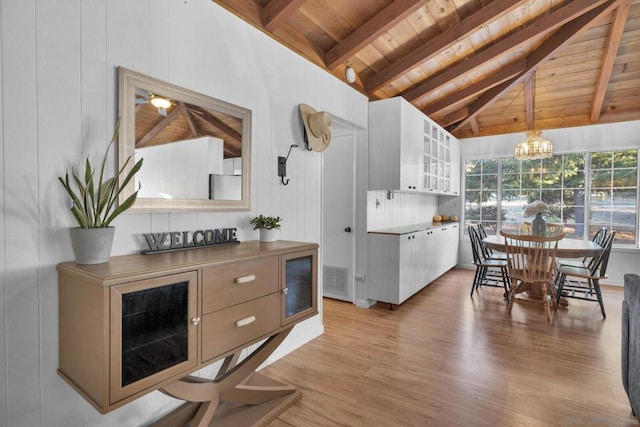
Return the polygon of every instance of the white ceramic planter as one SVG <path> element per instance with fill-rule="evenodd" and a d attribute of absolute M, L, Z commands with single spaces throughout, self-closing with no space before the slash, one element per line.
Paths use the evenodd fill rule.
<path fill-rule="evenodd" d="M 69 229 L 72 246 L 77 264 L 99 264 L 109 262 L 110 255 L 113 242 L 115 227 L 97 228 L 81 228 L 77 227 Z"/>
<path fill-rule="evenodd" d="M 277 239 L 277 229 L 260 229 L 260 241 L 263 242 L 275 242 Z"/>

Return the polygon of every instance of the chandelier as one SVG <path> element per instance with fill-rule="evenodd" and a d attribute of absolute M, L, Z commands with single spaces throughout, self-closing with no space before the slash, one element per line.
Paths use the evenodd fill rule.
<path fill-rule="evenodd" d="M 523 142 L 519 143 L 515 148 L 514 154 L 516 159 L 525 160 L 529 160 L 547 158 L 553 156 L 553 144 L 547 139 L 540 136 L 541 131 L 527 131 L 527 139 Z"/>

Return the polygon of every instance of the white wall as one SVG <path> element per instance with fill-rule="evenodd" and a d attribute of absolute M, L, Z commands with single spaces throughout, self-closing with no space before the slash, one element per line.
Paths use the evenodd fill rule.
<path fill-rule="evenodd" d="M 298 104 L 304 102 L 366 129 L 367 99 L 332 76 L 283 47 L 208 0 L 3 0 L 0 9 L 0 130 L 0 272 L 0 427 L 69 426 L 130 426 L 143 424 L 169 410 L 176 402 L 157 391 L 102 417 L 57 375 L 58 323 L 56 263 L 73 259 L 67 229 L 74 225 L 62 189 L 55 179 L 70 165 L 79 165 L 85 155 L 98 160 L 110 139 L 117 116 L 117 66 L 123 66 L 249 109 L 253 112 L 252 207 L 251 212 L 129 213 L 117 218 L 113 256 L 140 251 L 135 234 L 159 231 L 198 229 L 204 227 L 237 227 L 240 241 L 259 237 L 248 225 L 248 220 L 258 213 L 284 217 L 281 239 L 320 242 L 321 232 L 321 154 L 303 150 Z M 288 352 L 322 332 L 321 315 L 297 326 L 276 357 Z M 282 186 L 277 175 L 277 155 L 284 155 L 293 142 L 302 146 L 288 169 L 289 186 Z"/>
<path fill-rule="evenodd" d="M 636 148 L 640 147 L 640 121 L 596 125 L 562 129 L 546 130 L 542 132 L 543 136 L 552 141 L 555 153 L 559 154 L 592 150 Z M 470 159 L 512 156 L 514 147 L 526 138 L 523 132 L 496 136 L 461 139 L 462 175 L 461 182 L 464 187 L 464 166 L 465 160 Z M 640 274 L 640 250 L 630 249 L 614 248 L 611 253 L 607 273 L 609 277 L 604 283 L 622 286 L 624 273 L 633 273 Z M 469 240 L 465 239 L 460 243 L 459 266 L 472 267 L 472 256 Z M 464 199 L 464 190 L 461 195 Z"/>

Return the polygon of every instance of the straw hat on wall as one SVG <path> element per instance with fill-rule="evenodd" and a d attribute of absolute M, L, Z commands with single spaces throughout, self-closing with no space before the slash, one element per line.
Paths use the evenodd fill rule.
<path fill-rule="evenodd" d="M 332 118 L 326 111 L 318 112 L 308 105 L 306 104 L 300 104 L 300 110 L 306 134 L 309 147 L 315 151 L 323 151 L 329 146 L 331 139 Z"/>

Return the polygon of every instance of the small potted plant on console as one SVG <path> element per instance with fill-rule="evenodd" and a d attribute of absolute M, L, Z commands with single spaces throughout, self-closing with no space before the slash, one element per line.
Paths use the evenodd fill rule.
<path fill-rule="evenodd" d="M 278 216 L 263 216 L 261 213 L 260 215 L 251 219 L 250 223 L 254 230 L 260 230 L 260 241 L 265 242 L 276 242 L 276 230 L 280 230 L 280 223 L 283 219 Z"/>

